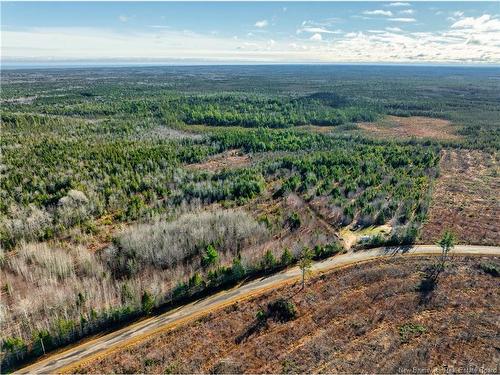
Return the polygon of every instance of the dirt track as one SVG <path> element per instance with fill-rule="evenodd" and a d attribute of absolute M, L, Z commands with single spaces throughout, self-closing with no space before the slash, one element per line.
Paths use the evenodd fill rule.
<path fill-rule="evenodd" d="M 16 373 L 54 373 L 66 372 L 87 361 L 106 355 L 115 350 L 126 347 L 158 332 L 171 329 L 181 324 L 201 316 L 209 312 L 231 304 L 238 300 L 243 300 L 284 284 L 293 282 L 300 278 L 300 270 L 296 267 L 268 277 L 261 278 L 181 307 L 161 315 L 146 319 L 104 336 L 86 342 L 62 352 L 51 355 L 30 366 L 21 369 Z M 441 249 L 433 245 L 424 245 L 405 248 L 378 248 L 360 252 L 343 254 L 326 260 L 314 263 L 312 271 L 318 273 L 357 263 L 385 257 L 417 255 L 439 254 Z M 500 255 L 500 247 L 474 246 L 457 246 L 452 253 L 467 255 Z"/>

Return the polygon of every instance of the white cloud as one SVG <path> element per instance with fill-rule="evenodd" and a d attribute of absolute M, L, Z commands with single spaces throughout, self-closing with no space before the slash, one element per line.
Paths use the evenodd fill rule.
<path fill-rule="evenodd" d="M 458 18 L 463 16 L 464 14 L 464 12 L 462 11 L 455 11 L 453 14 L 454 17 L 458 17 Z"/>
<path fill-rule="evenodd" d="M 325 28 L 321 27 L 304 27 L 299 29 L 295 32 L 298 34 L 300 34 L 304 32 L 310 33 L 329 34 L 340 34 L 343 32 L 340 30 L 329 30 Z"/>
<path fill-rule="evenodd" d="M 268 22 L 268 21 L 264 19 L 265 20 L 260 20 L 255 23 L 254 26 L 258 28 L 263 28 L 267 27 L 269 23 Z"/>
<path fill-rule="evenodd" d="M 319 33 L 317 33 L 313 35 L 310 38 L 310 40 L 315 41 L 321 41 L 322 39 L 322 35 Z"/>
<path fill-rule="evenodd" d="M 374 10 L 370 11 L 364 11 L 363 14 L 368 15 L 378 15 L 389 16 L 393 16 L 393 14 L 391 11 L 377 10 Z"/>
<path fill-rule="evenodd" d="M 491 62 L 500 61 L 500 46 L 491 41 L 487 42 L 476 38 L 468 39 L 463 36 L 453 35 L 448 32 L 438 32 L 396 33 L 388 32 L 384 34 L 380 33 L 375 34 L 349 33 L 345 35 L 346 38 L 335 43 L 333 47 L 336 51 L 342 51 L 343 57 L 350 56 L 354 60 L 361 58 L 373 61 L 392 61 L 396 60 L 410 62 L 428 61 L 439 62 Z M 462 46 L 467 43 L 467 50 Z"/>
<path fill-rule="evenodd" d="M 416 22 L 416 19 L 414 18 L 389 18 L 390 21 L 397 22 L 409 23 Z"/>
<path fill-rule="evenodd" d="M 405 9 L 407 10 L 403 10 L 398 13 L 403 14 L 407 14 L 409 15 L 414 14 L 414 10 L 412 9 Z"/>
<path fill-rule="evenodd" d="M 340 21 L 340 19 L 336 18 L 329 18 L 319 21 L 307 20 L 303 20 L 301 24 L 302 28 L 309 27 L 316 27 L 327 28 Z"/>
<path fill-rule="evenodd" d="M 400 7 L 409 6 L 412 4 L 405 2 L 395 2 L 387 4 L 387 6 L 396 7 Z"/>
<path fill-rule="evenodd" d="M 168 29 L 171 27 L 164 25 L 149 25 L 148 27 L 156 29 Z"/>
<path fill-rule="evenodd" d="M 479 17 L 465 17 L 440 31 L 407 32 L 397 27 L 386 27 L 385 30 L 374 28 L 364 32 L 358 31 L 340 34 L 334 40 L 324 38 L 331 33 L 313 31 L 331 31 L 327 27 L 306 23 L 302 28 L 309 28 L 309 39 L 276 34 L 272 39 L 262 39 L 242 33 L 236 41 L 230 36 L 197 33 L 190 31 L 161 28 L 149 28 L 144 31 L 123 33 L 106 28 L 88 28 L 68 27 L 8 29 L 2 30 L 2 41 L 1 52 L 3 61 L 29 60 L 34 61 L 80 60 L 154 61 L 174 61 L 194 59 L 209 62 L 217 61 L 272 62 L 389 62 L 496 63 L 500 63 L 500 16 L 485 14 Z"/>
<path fill-rule="evenodd" d="M 471 17 L 466 17 L 458 21 L 451 25 L 451 29 L 468 29 L 469 31 L 480 32 L 495 32 L 500 31 L 500 19 L 495 17 L 492 18 L 490 14 L 485 14 L 477 18 Z"/>
<path fill-rule="evenodd" d="M 354 38 L 358 36 L 359 34 L 355 32 L 348 32 L 350 33 L 346 33 L 345 36 L 347 38 Z"/>
<path fill-rule="evenodd" d="M 130 18 L 131 17 L 129 17 L 125 15 L 121 15 L 118 17 L 121 22 L 128 22 Z"/>
<path fill-rule="evenodd" d="M 63 27 L 38 28 L 19 30 L 2 31 L 2 57 L 26 59 L 107 59 L 152 58 L 173 58 L 183 56 L 187 58 L 197 56 L 210 56 L 216 51 L 235 49 L 238 42 L 230 38 L 223 38 L 210 35 L 202 35 L 187 31 L 180 31 L 165 29 L 153 29 L 149 32 L 133 33 L 127 35 L 107 29 L 93 28 Z"/>

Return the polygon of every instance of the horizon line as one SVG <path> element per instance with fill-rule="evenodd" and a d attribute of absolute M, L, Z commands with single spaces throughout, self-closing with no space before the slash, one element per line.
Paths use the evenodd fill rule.
<path fill-rule="evenodd" d="M 458 68 L 462 67 L 477 68 L 493 68 L 500 67 L 500 63 L 478 63 L 466 62 L 462 63 L 458 62 L 260 62 L 242 61 L 222 62 L 216 61 L 212 62 L 208 61 L 193 61 L 184 63 L 180 62 L 126 62 L 112 61 L 108 62 L 104 61 L 94 62 L 78 61 L 32 62 L 6 62 L 0 61 L 0 70 L 36 69 L 79 68 L 122 68 L 145 67 L 197 67 L 236 66 L 391 66 L 436 67 L 453 67 Z"/>

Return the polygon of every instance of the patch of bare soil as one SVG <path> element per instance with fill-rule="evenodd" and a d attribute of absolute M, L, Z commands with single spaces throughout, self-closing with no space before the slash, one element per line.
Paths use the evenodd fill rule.
<path fill-rule="evenodd" d="M 423 277 L 421 270 L 436 262 L 436 258 L 415 257 L 387 259 L 353 266 L 325 274 L 307 282 L 306 290 L 300 290 L 300 284 L 289 285 L 211 313 L 195 321 L 167 332 L 163 332 L 74 369 L 75 373 L 373 373 L 472 372 L 498 373 L 500 360 L 499 343 L 500 322 L 498 316 L 500 309 L 500 291 L 497 278 L 484 272 L 478 265 L 486 262 L 500 264 L 500 258 L 473 258 L 453 257 L 438 281 L 436 288 L 424 298 L 418 287 Z M 286 298 L 296 306 L 297 317 L 287 322 L 279 322 L 268 318 L 264 323 L 256 318 L 257 312 L 279 298 Z"/>
<path fill-rule="evenodd" d="M 461 138 L 454 132 L 455 130 L 450 121 L 442 119 L 416 116 L 410 117 L 387 116 L 383 119 L 375 123 L 368 122 L 360 123 L 357 126 L 369 134 L 379 138 L 397 139 L 406 138 L 429 138 L 443 140 L 455 140 Z"/>
<path fill-rule="evenodd" d="M 442 153 L 440 164 L 440 176 L 437 180 L 434 189 L 428 220 L 424 225 L 421 238 L 422 243 L 434 243 L 445 229 L 451 229 L 458 237 L 460 242 L 473 244 L 494 245 L 500 245 L 500 170 L 498 160 L 498 156 L 475 150 L 447 150 Z"/>
<path fill-rule="evenodd" d="M 251 161 L 251 157 L 246 154 L 242 154 L 240 150 L 231 150 L 215 155 L 208 159 L 206 162 L 187 165 L 186 168 L 194 170 L 211 171 L 216 171 L 229 168 L 236 168 L 245 166 L 249 165 Z"/>

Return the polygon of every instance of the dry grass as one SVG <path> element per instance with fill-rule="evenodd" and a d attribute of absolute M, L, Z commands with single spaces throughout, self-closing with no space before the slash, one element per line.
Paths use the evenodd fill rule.
<path fill-rule="evenodd" d="M 455 129 L 448 120 L 416 116 L 410 117 L 387 116 L 383 119 L 375 123 L 359 123 L 357 126 L 367 133 L 378 138 L 391 139 L 424 138 L 429 138 L 443 140 L 455 140 L 461 138 L 454 133 Z"/>
<path fill-rule="evenodd" d="M 500 183 L 499 168 L 497 156 L 478 151 L 466 150 L 449 150 L 443 152 L 440 164 L 441 175 L 438 179 L 433 193 L 432 202 L 429 213 L 429 219 L 423 228 L 421 241 L 425 243 L 434 243 L 443 231 L 448 228 L 456 234 L 461 242 L 465 243 L 489 245 L 500 245 L 500 202 L 498 198 L 500 190 Z"/>
<path fill-rule="evenodd" d="M 321 276 L 309 281 L 306 291 L 299 291 L 298 285 L 284 287 L 248 301 L 242 302 L 213 313 L 172 331 L 159 334 L 76 369 L 78 373 L 314 373 L 400 373 L 418 368 L 422 371 L 436 371 L 469 369 L 465 372 L 474 372 L 481 368 L 488 373 L 498 373 L 500 358 L 498 348 L 500 325 L 498 318 L 500 295 L 497 279 L 483 272 L 478 266 L 482 258 L 453 258 L 430 297 L 424 303 L 417 287 L 422 278 L 421 271 L 434 262 L 436 258 L 395 258 L 355 266 Z M 241 343 L 236 339 L 247 332 L 255 324 L 257 311 L 279 297 L 290 298 L 297 307 L 299 317 L 287 323 L 279 323 L 272 321 L 252 332 Z M 499 263 L 500 259 L 491 259 L 487 261 Z"/>

